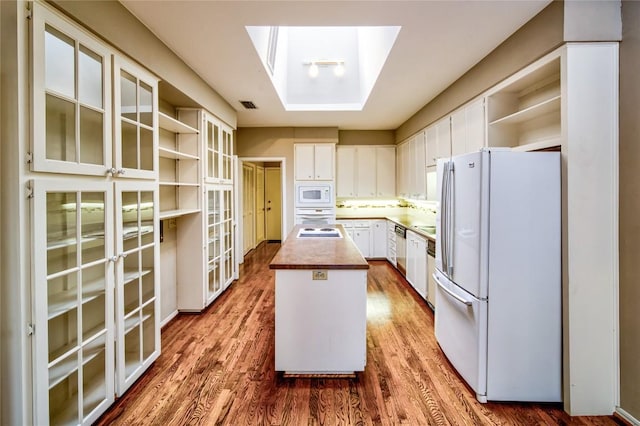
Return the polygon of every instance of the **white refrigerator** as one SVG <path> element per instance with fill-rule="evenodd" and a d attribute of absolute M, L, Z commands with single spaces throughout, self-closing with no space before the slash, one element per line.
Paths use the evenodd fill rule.
<path fill-rule="evenodd" d="M 436 283 L 435 335 L 440 347 L 457 371 L 475 392 L 478 400 L 560 402 L 562 365 L 561 248 L 561 165 L 559 152 L 516 152 L 509 149 L 484 149 L 478 152 L 437 161 L 438 206 L 436 220 L 436 268 L 434 275 Z"/>

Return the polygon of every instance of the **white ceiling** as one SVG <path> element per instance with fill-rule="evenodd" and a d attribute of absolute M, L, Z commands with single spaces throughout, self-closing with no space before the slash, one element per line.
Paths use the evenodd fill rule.
<path fill-rule="evenodd" d="M 328 0 L 278 1 L 223 1 L 119 0 L 128 9 L 238 111 L 238 127 L 279 126 L 312 127 L 338 127 L 342 129 L 395 129 L 457 79 L 546 6 L 551 0 L 532 0 L 366 1 Z M 314 112 L 285 110 L 250 39 L 245 26 L 379 26 L 398 25 L 402 27 L 396 41 L 365 106 L 362 111 Z M 256 104 L 258 110 L 245 110 L 238 101 L 249 100 Z"/>

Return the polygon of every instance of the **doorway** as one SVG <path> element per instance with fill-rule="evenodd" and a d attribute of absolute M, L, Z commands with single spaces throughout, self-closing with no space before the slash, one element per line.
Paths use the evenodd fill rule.
<path fill-rule="evenodd" d="M 281 241 L 282 227 L 282 176 L 280 167 L 265 167 L 265 195 L 266 215 L 265 220 L 266 230 L 265 234 L 268 241 Z"/>
<path fill-rule="evenodd" d="M 243 255 L 245 255 L 263 241 L 267 240 L 276 242 L 284 239 L 283 233 L 286 229 L 286 218 L 284 206 L 286 205 L 286 192 L 284 175 L 286 177 L 286 159 L 282 157 L 239 157 L 236 168 L 238 176 L 238 183 L 235 187 L 237 204 L 237 218 L 236 247 L 242 248 Z M 236 257 L 237 264 L 243 263 L 245 256 Z"/>

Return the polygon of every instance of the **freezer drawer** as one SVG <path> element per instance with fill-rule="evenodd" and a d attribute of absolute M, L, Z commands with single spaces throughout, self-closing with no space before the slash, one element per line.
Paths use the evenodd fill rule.
<path fill-rule="evenodd" d="M 440 347 L 458 372 L 476 393 L 478 400 L 486 403 L 486 378 L 487 334 L 487 301 L 482 301 L 472 296 L 447 279 L 437 268 L 433 275 L 436 285 L 435 334 Z"/>

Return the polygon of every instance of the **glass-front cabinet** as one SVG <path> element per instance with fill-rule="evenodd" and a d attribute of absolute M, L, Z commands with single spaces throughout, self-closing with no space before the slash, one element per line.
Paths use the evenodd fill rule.
<path fill-rule="evenodd" d="M 211 303 L 220 293 L 230 285 L 234 277 L 233 249 L 234 235 L 232 211 L 232 188 L 227 186 L 220 186 L 210 185 L 207 189 L 207 273 L 208 280 L 207 289 L 207 304 Z"/>
<path fill-rule="evenodd" d="M 114 146 L 115 152 L 113 173 L 120 177 L 130 177 L 156 179 L 158 173 L 157 156 L 158 140 L 157 79 L 142 68 L 120 57 L 114 56 Z"/>
<path fill-rule="evenodd" d="M 73 25 L 61 16 L 51 13 L 40 4 L 34 2 L 32 22 L 33 80 L 32 103 L 33 109 L 32 170 L 37 171 L 94 175 L 106 175 L 112 166 L 111 129 L 111 52 L 106 46 Z"/>
<path fill-rule="evenodd" d="M 206 151 L 206 173 L 205 180 L 209 183 L 214 183 L 231 184 L 233 179 L 232 170 L 233 142 L 233 133 L 231 128 L 209 114 L 205 114 L 204 124 Z"/>
<path fill-rule="evenodd" d="M 90 424 L 114 401 L 114 337 L 113 312 L 114 266 L 116 260 L 113 256 L 113 193 L 111 184 L 97 182 L 80 182 L 39 180 L 33 183 L 33 220 L 34 238 L 32 272 L 34 280 L 34 331 L 35 345 L 34 358 L 35 424 Z"/>
<path fill-rule="evenodd" d="M 116 200 L 115 221 L 117 225 L 116 234 L 116 280 L 117 370 L 117 390 L 120 395 L 131 385 L 158 356 L 160 351 L 159 302 L 159 281 L 157 264 L 159 259 L 158 230 L 158 192 L 154 183 L 117 182 L 116 187 Z"/>

